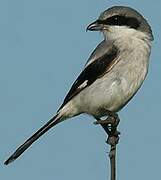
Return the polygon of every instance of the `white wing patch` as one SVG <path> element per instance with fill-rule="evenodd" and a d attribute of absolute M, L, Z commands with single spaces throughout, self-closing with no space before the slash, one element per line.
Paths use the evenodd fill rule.
<path fill-rule="evenodd" d="M 80 89 L 81 89 L 87 86 L 88 80 L 86 80 L 77 88 Z"/>

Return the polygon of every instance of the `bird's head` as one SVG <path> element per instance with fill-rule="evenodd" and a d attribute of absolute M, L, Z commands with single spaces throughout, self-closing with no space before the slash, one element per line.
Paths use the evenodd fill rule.
<path fill-rule="evenodd" d="M 121 6 L 114 6 L 101 13 L 101 14 L 97 20 L 90 24 L 87 28 L 87 30 L 92 31 L 102 31 L 106 39 L 114 39 L 119 37 L 128 35 L 133 36 L 143 33 L 147 35 L 150 39 L 151 40 L 153 40 L 153 36 L 151 28 L 147 21 L 140 13 L 133 9 L 129 7 Z"/>

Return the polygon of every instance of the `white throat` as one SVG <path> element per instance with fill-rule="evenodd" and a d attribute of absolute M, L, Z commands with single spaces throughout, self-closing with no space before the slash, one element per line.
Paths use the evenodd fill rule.
<path fill-rule="evenodd" d="M 107 29 L 109 30 L 103 30 L 103 34 L 106 41 L 112 41 L 121 51 L 121 49 L 124 50 L 128 48 L 129 49 L 133 49 L 138 47 L 138 44 L 140 48 L 140 45 L 147 49 L 147 51 L 149 51 L 151 47 L 151 38 L 149 34 L 142 32 L 141 31 L 126 27 L 127 26 L 111 26 Z"/>

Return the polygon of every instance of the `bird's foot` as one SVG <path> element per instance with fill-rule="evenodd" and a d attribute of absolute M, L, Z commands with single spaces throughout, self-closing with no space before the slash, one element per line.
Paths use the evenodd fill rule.
<path fill-rule="evenodd" d="M 120 120 L 117 114 L 115 113 L 111 113 L 110 112 L 109 117 L 106 117 L 108 118 L 104 120 L 98 119 L 96 119 L 98 120 L 94 122 L 95 125 L 102 124 L 100 125 L 105 125 L 110 126 L 108 125 L 115 126 L 117 127 L 120 121 Z"/>
<path fill-rule="evenodd" d="M 119 139 L 120 132 L 116 130 L 113 132 L 111 130 L 108 132 L 110 132 L 107 139 L 106 143 L 112 146 L 115 146 L 117 143 L 118 145 Z"/>
<path fill-rule="evenodd" d="M 119 140 L 119 137 L 120 133 L 121 132 L 117 131 L 117 127 L 120 121 L 120 120 L 117 114 L 115 113 L 110 112 L 109 115 L 109 117 L 108 118 L 104 120 L 99 119 L 98 118 L 96 122 L 93 123 L 97 125 L 100 124 L 102 126 L 108 135 L 107 141 L 106 141 L 109 145 L 114 146 L 117 144 L 118 144 Z"/>

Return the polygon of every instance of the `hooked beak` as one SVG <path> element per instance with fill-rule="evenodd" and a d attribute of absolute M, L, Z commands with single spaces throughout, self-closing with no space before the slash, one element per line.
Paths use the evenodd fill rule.
<path fill-rule="evenodd" d="M 99 22 L 101 21 L 97 20 L 87 26 L 86 31 L 99 31 L 103 30 L 103 24 Z"/>

